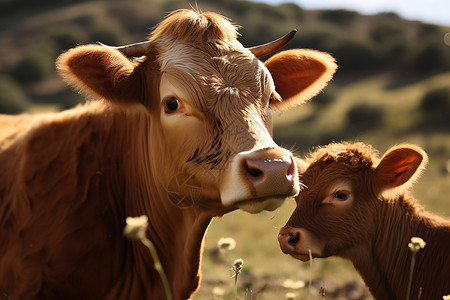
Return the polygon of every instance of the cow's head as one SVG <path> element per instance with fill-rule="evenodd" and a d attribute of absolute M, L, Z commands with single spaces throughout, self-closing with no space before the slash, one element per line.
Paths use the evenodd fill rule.
<path fill-rule="evenodd" d="M 390 148 L 380 160 L 375 150 L 363 143 L 349 144 L 331 144 L 314 152 L 308 161 L 298 161 L 301 182 L 305 187 L 297 197 L 297 207 L 285 226 L 280 231 L 278 239 L 283 252 L 303 261 L 310 259 L 309 250 L 313 257 L 326 257 L 336 255 L 350 258 L 353 250 L 357 251 L 363 245 L 372 243 L 377 231 L 377 225 L 381 218 L 398 217 L 385 215 L 388 211 L 387 207 L 397 205 L 398 195 L 406 190 L 418 176 L 426 164 L 427 156 L 425 152 L 417 146 L 409 145 L 402 145 Z"/>
<path fill-rule="evenodd" d="M 236 29 L 228 20 L 214 13 L 200 13 L 188 10 L 180 10 L 170 15 L 157 26 L 151 34 L 148 42 L 117 48 L 95 45 L 81 46 L 64 53 L 58 60 L 58 68 L 65 78 L 73 85 L 90 94 L 116 103 L 142 105 L 146 107 L 150 116 L 148 135 L 150 141 L 152 169 L 160 183 L 170 192 L 171 186 L 187 183 L 186 193 L 196 193 L 197 205 L 231 210 L 239 207 L 250 212 L 275 209 L 287 198 L 298 194 L 299 186 L 296 166 L 291 153 L 277 145 L 272 138 L 272 110 L 288 109 L 304 102 L 319 92 L 331 78 L 336 68 L 333 58 L 327 54 L 315 51 L 298 49 L 278 53 L 263 64 L 257 57 L 274 51 L 287 41 L 249 49 L 238 43 Z M 133 61 L 125 56 L 135 56 Z"/>

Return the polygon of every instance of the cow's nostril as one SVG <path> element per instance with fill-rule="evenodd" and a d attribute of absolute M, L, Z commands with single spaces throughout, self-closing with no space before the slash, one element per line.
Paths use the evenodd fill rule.
<path fill-rule="evenodd" d="M 252 176 L 253 177 L 259 177 L 263 175 L 263 171 L 262 171 L 258 169 L 256 169 L 248 168 L 247 170 L 248 174 Z"/>
<path fill-rule="evenodd" d="M 298 232 L 295 234 L 291 233 L 290 231 L 289 234 L 288 234 L 290 238 L 289 237 L 288 244 L 290 245 L 295 247 L 295 246 L 298 242 L 300 238 L 300 234 Z"/>
<path fill-rule="evenodd" d="M 264 171 L 259 168 L 258 167 L 258 166 L 252 164 L 251 161 L 247 160 L 245 160 L 244 163 L 244 169 L 246 173 L 247 174 L 254 178 L 256 178 L 261 177 L 264 173 Z"/>
<path fill-rule="evenodd" d="M 286 172 L 286 176 L 294 176 L 294 175 L 296 172 L 296 166 L 291 157 L 291 163 Z"/>

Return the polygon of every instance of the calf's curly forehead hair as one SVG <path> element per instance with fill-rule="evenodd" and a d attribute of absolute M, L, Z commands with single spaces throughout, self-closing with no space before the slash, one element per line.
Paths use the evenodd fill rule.
<path fill-rule="evenodd" d="M 309 162 L 312 163 L 320 163 L 326 165 L 330 163 L 337 162 L 345 163 L 352 167 L 363 168 L 371 167 L 377 163 L 379 155 L 377 150 L 374 149 L 370 146 L 363 143 L 357 143 L 353 144 L 347 143 L 332 143 L 326 146 L 316 148 L 310 155 Z"/>

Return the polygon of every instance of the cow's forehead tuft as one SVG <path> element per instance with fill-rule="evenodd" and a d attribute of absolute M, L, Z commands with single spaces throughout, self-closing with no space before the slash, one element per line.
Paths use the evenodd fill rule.
<path fill-rule="evenodd" d="M 157 43 L 167 39 L 179 41 L 193 45 L 208 47 L 212 45 L 221 48 L 234 43 L 237 38 L 237 29 L 229 20 L 218 14 L 209 12 L 203 13 L 190 10 L 178 10 L 171 14 L 158 25 L 151 34 L 150 40 Z"/>

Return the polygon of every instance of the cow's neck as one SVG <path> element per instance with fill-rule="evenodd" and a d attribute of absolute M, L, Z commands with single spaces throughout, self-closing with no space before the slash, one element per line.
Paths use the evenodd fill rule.
<path fill-rule="evenodd" d="M 181 209 L 181 208 L 165 206 L 160 203 L 150 206 L 150 210 L 130 209 L 130 215 L 139 215 L 146 214 L 149 219 L 149 227 L 147 235 L 158 251 L 158 255 L 171 287 L 175 299 L 187 299 L 197 289 L 199 282 L 199 274 L 203 237 L 212 217 L 205 213 L 199 212 L 192 208 Z M 161 288 L 160 277 L 154 270 L 152 258 L 148 249 L 142 245 L 139 241 L 135 241 L 133 247 L 134 256 L 140 263 L 136 264 L 137 272 L 144 277 L 142 279 L 144 285 L 155 281 Z M 164 299 L 163 295 L 159 294 L 160 290 L 155 295 L 150 293 L 151 299 Z"/>
<path fill-rule="evenodd" d="M 362 246 L 355 252 L 346 258 L 351 258 L 354 265 L 368 286 L 375 299 L 404 299 L 406 295 L 410 271 L 411 257 L 411 252 L 408 246 L 410 242 L 411 237 L 422 237 L 425 241 L 435 239 L 438 232 L 435 222 L 422 212 L 422 208 L 412 203 L 416 202 L 408 195 L 404 195 L 399 199 L 392 202 L 383 201 L 379 208 L 378 215 L 376 223 L 378 227 L 373 240 Z M 426 264 L 425 259 L 427 259 L 425 252 L 432 251 L 431 247 L 426 247 L 417 254 L 415 269 L 420 269 L 421 265 Z M 419 290 L 419 286 L 425 283 L 421 275 L 416 272 L 414 274 L 414 280 L 419 282 L 411 291 L 411 299 L 418 299 Z M 424 295 L 422 291 L 422 299 Z"/>
<path fill-rule="evenodd" d="M 148 237 L 157 249 L 160 260 L 174 295 L 174 299 L 187 299 L 198 286 L 199 276 L 200 259 L 204 234 L 214 214 L 212 212 L 195 207 L 181 208 L 171 203 L 164 187 L 156 180 L 161 174 L 153 174 L 153 170 L 162 171 L 150 166 L 153 162 L 149 154 L 151 150 L 150 143 L 157 141 L 148 139 L 148 132 L 128 132 L 124 129 L 124 134 L 131 138 L 129 142 L 130 148 L 126 156 L 128 159 L 124 163 L 126 184 L 127 188 L 124 196 L 125 206 L 125 216 L 134 216 L 147 215 L 149 220 Z M 152 258 L 148 249 L 138 240 L 131 243 L 135 272 L 133 276 L 145 295 L 150 299 L 165 299 L 159 274 L 154 270 Z M 141 122 L 133 128 L 149 128 L 150 124 L 149 116 L 144 113 L 138 117 L 134 117 L 135 122 Z M 132 286 L 137 284 L 133 281 Z"/>

